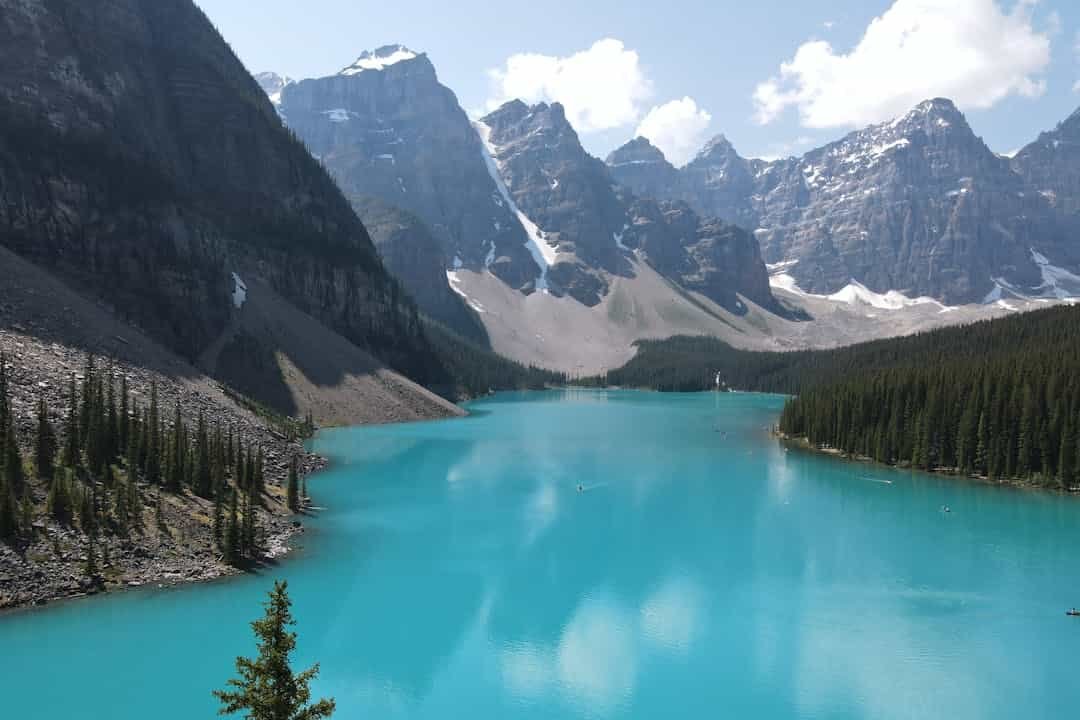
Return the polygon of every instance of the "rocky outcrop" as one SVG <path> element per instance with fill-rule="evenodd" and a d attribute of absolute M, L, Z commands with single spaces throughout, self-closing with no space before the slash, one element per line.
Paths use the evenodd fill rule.
<path fill-rule="evenodd" d="M 630 206 L 631 227 L 626 231 L 624 242 L 637 248 L 638 254 L 662 274 L 683 288 L 701 293 L 734 314 L 743 315 L 748 309 L 739 297 L 748 299 L 769 311 L 785 312 L 771 294 L 768 272 L 762 260 L 758 243 L 748 231 L 717 219 L 702 219 L 683 202 L 658 202 L 650 198 L 636 198 Z"/>
<path fill-rule="evenodd" d="M 651 181 L 659 199 L 684 201 L 697 211 L 753 229 L 768 262 L 797 261 L 789 271 L 804 291 L 829 294 L 855 280 L 876 291 L 898 290 L 910 296 L 928 295 L 949 302 L 980 301 L 1000 286 L 1035 295 L 1046 289 L 1042 265 L 1049 263 L 1070 267 L 1080 261 L 1068 227 L 1047 199 L 1058 193 L 1049 177 L 1063 178 L 1060 194 L 1069 196 L 1068 170 L 1046 170 L 1041 192 L 1010 167 L 1009 162 L 990 151 L 950 101 L 937 98 L 923 103 L 902 117 L 854 133 L 803 156 L 767 162 L 742 158 L 722 136 L 711 142 L 690 164 L 678 171 L 678 180 L 666 186 L 613 166 L 613 172 L 632 189 L 641 190 Z M 1062 150 L 1069 123 L 1058 129 L 1063 139 L 1043 137 L 1043 151 Z M 1033 148 L 1013 164 L 1032 168 L 1028 174 L 1037 176 L 1035 157 L 1041 150 Z M 1068 167 L 1069 158 L 1063 154 L 1056 162 Z"/>
<path fill-rule="evenodd" d="M 71 0 L 0 0 L 0 58 L 5 69 L 0 78 L 0 242 L 105 299 L 122 313 L 187 358 L 196 358 L 234 319 L 234 271 L 242 268 L 266 280 L 284 298 L 357 344 L 423 380 L 439 372 L 424 339 L 415 307 L 384 269 L 366 231 L 328 174 L 282 126 L 271 103 L 200 10 L 189 0 L 110 0 L 88 4 Z"/>
<path fill-rule="evenodd" d="M 608 289 L 604 273 L 619 273 L 624 265 L 616 238 L 626 224 L 626 211 L 613 190 L 611 178 L 604 164 L 586 153 L 559 103 L 528 106 L 520 101 L 511 101 L 479 121 L 487 128 L 487 143 L 514 204 L 543 235 L 536 240 L 553 250 L 551 277 L 556 292 L 565 291 L 586 305 L 595 305 Z"/>

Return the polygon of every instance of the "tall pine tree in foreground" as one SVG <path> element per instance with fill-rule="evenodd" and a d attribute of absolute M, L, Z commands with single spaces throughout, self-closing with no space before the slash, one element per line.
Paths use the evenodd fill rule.
<path fill-rule="evenodd" d="M 296 633 L 287 629 L 296 623 L 292 616 L 286 581 L 277 581 L 265 605 L 265 616 L 251 624 L 258 641 L 258 657 L 254 659 L 238 657 L 235 664 L 240 677 L 228 680 L 228 690 L 218 690 L 213 693 L 221 702 L 220 715 L 229 715 L 245 711 L 248 720 L 316 720 L 330 717 L 335 709 L 334 699 L 321 699 L 311 705 L 309 683 L 319 672 L 318 664 L 298 674 L 293 674 L 289 657 L 296 645 Z"/>

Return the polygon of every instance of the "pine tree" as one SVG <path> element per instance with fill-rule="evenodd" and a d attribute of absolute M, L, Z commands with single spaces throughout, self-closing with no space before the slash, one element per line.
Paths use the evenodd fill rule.
<path fill-rule="evenodd" d="M 25 479 L 21 453 L 20 453 L 13 422 L 9 422 L 6 428 L 5 439 L 3 446 L 2 466 L 0 466 L 1 487 L 5 488 L 15 496 L 21 495 Z"/>
<path fill-rule="evenodd" d="M 108 383 L 107 387 L 106 402 L 105 435 L 103 444 L 105 449 L 105 464 L 111 464 L 116 458 L 121 447 L 120 441 L 119 420 L 113 377 L 113 368 L 110 364 L 106 377 Z"/>
<path fill-rule="evenodd" d="M 85 574 L 89 580 L 96 582 L 99 574 L 96 553 L 96 536 L 92 534 L 88 538 L 87 558 L 85 566 Z"/>
<path fill-rule="evenodd" d="M 299 484 L 297 466 L 297 461 L 294 456 L 290 463 L 287 486 L 287 506 L 292 511 L 297 513 L 300 509 Z"/>
<path fill-rule="evenodd" d="M 254 479 L 254 489 L 259 494 L 265 494 L 265 479 L 264 470 L 265 457 L 261 445 L 257 451 L 255 462 Z"/>
<path fill-rule="evenodd" d="M 120 407 L 118 415 L 117 435 L 117 451 L 126 454 L 130 459 L 129 448 L 129 437 L 130 419 L 129 412 L 130 400 L 128 383 L 126 374 L 121 375 L 121 386 Z"/>
<path fill-rule="evenodd" d="M 979 416 L 976 437 L 976 443 L 974 465 L 975 470 L 981 474 L 987 474 L 987 460 L 989 452 L 987 443 L 989 431 L 985 412 L 981 412 Z"/>
<path fill-rule="evenodd" d="M 237 489 L 232 488 L 230 494 L 229 518 L 226 533 L 226 554 L 228 562 L 235 566 L 240 564 L 243 557 L 241 529 L 238 511 Z"/>
<path fill-rule="evenodd" d="M 197 423 L 196 443 L 197 445 L 193 473 L 193 484 L 194 490 L 200 497 L 207 498 L 211 497 L 213 493 L 210 442 L 204 415 L 200 410 Z"/>
<path fill-rule="evenodd" d="M 1058 465 L 1058 479 L 1062 489 L 1069 490 L 1075 482 L 1075 465 L 1077 453 L 1076 442 L 1076 433 L 1075 426 L 1070 422 L 1066 422 L 1063 432 L 1060 447 Z"/>
<path fill-rule="evenodd" d="M 35 464 L 38 476 L 43 479 L 48 480 L 53 477 L 57 443 L 55 433 L 48 419 L 48 408 L 45 399 L 41 398 L 38 403 L 37 410 L 37 425 L 35 437 L 34 454 Z"/>
<path fill-rule="evenodd" d="M 287 581 L 277 581 L 265 607 L 265 616 L 251 624 L 258 641 L 258 657 L 254 659 L 238 657 L 236 661 L 237 671 L 240 677 L 228 680 L 229 689 L 213 692 L 222 705 L 219 714 L 226 715 L 244 712 L 249 720 L 317 720 L 330 717 L 335 709 L 334 699 L 321 699 L 312 704 L 309 684 L 319 673 L 319 664 L 295 675 L 290 667 L 290 656 L 296 645 L 296 633 L 287 629 L 295 624 L 287 591 Z"/>
<path fill-rule="evenodd" d="M 67 468 L 74 468 L 79 464 L 80 452 L 80 442 L 78 426 L 79 411 L 78 400 L 74 375 L 72 375 L 69 384 L 69 404 L 68 413 L 65 425 L 65 436 L 64 447 L 61 461 L 63 466 Z"/>
<path fill-rule="evenodd" d="M 257 533 L 257 521 L 255 508 L 255 504 L 252 493 L 246 492 L 244 495 L 244 502 L 242 518 L 241 554 L 248 559 L 254 559 L 257 554 L 257 545 L 256 541 Z"/>
<path fill-rule="evenodd" d="M 61 524 L 66 525 L 70 524 L 74 511 L 74 501 L 68 479 L 64 473 L 57 473 L 51 482 L 47 500 L 47 509 L 51 517 Z"/>
<path fill-rule="evenodd" d="M 146 439 L 145 446 L 145 477 L 147 482 L 152 485 L 160 485 L 162 480 L 161 473 L 161 457 L 162 453 L 161 440 L 161 423 L 158 406 L 156 381 L 152 383 L 150 405 L 146 419 L 144 430 Z"/>
<path fill-rule="evenodd" d="M 93 355 L 88 355 L 82 385 L 82 398 L 79 417 L 79 436 L 83 444 L 82 449 L 86 450 L 86 446 L 90 441 L 90 432 L 93 414 L 95 367 Z"/>
<path fill-rule="evenodd" d="M 19 525 L 24 536 L 31 539 L 33 535 L 33 528 L 34 506 L 32 492 L 28 483 L 24 488 L 19 508 L 20 518 Z"/>
<path fill-rule="evenodd" d="M 185 452 L 183 430 L 179 402 L 177 402 L 174 413 L 174 419 L 166 447 L 166 456 L 165 473 L 166 487 L 170 492 L 179 493 L 182 487 L 184 474 L 184 465 L 183 461 Z"/>
<path fill-rule="evenodd" d="M 17 507 L 13 490 L 5 484 L 0 483 L 0 540 L 13 540 L 18 534 L 19 528 Z"/>

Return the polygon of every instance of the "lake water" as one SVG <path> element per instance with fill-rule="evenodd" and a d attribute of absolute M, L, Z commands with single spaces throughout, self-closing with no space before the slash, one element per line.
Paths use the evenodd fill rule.
<path fill-rule="evenodd" d="M 315 694 L 336 696 L 339 719 L 698 718 L 1075 718 L 1080 709 L 1080 620 L 1062 612 L 1080 600 L 1080 504 L 1070 498 L 995 488 L 785 451 L 767 433 L 783 402 L 779 397 L 749 395 L 665 395 L 625 392 L 508 394 L 472 404 L 473 417 L 445 422 L 321 432 L 315 444 L 335 465 L 311 481 L 311 492 L 327 510 L 311 522 L 298 554 L 264 575 L 188 588 L 132 592 L 0 617 L 0 695 L 9 718 L 211 718 L 218 707 L 209 693 L 232 675 L 234 656 L 255 650 L 249 628 L 274 577 L 289 579 L 300 636 L 296 665 L 323 663 Z"/>

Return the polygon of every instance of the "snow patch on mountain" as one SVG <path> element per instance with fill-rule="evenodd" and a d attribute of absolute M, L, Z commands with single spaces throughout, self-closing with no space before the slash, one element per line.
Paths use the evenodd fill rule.
<path fill-rule="evenodd" d="M 328 121 L 335 123 L 343 123 L 348 122 L 351 118 L 351 114 L 347 109 L 341 108 L 336 108 L 324 111 L 320 114 L 327 116 Z"/>
<path fill-rule="evenodd" d="M 247 286 L 236 272 L 231 273 L 234 284 L 232 296 L 233 305 L 235 309 L 241 309 L 246 301 L 247 290 Z"/>
<path fill-rule="evenodd" d="M 374 51 L 366 51 L 350 66 L 342 70 L 339 74 L 347 76 L 352 76 L 367 71 L 380 71 L 390 66 L 400 62 L 417 58 L 416 53 L 401 45 L 392 45 L 379 48 Z"/>
<path fill-rule="evenodd" d="M 556 262 L 557 250 L 549 245 L 543 233 L 535 223 L 518 208 L 503 180 L 497 158 L 497 149 L 490 139 L 491 128 L 480 120 L 473 123 L 481 142 L 484 161 L 489 173 L 497 188 L 502 200 L 511 212 L 517 217 L 525 232 L 528 239 L 527 247 L 534 260 L 540 268 L 540 274 L 536 281 L 536 290 L 548 293 L 547 271 Z"/>
<path fill-rule="evenodd" d="M 1052 265 L 1046 257 L 1032 248 L 1031 252 L 1033 259 L 1039 267 L 1042 275 L 1043 283 L 1039 290 L 1041 295 L 1053 297 L 1062 300 L 1080 297 L 1080 276 L 1060 267 Z"/>
<path fill-rule="evenodd" d="M 1032 259 L 1040 269 L 1042 282 L 1037 288 L 1029 289 L 1015 286 L 1003 278 L 994 278 L 994 287 L 983 300 L 983 304 L 996 304 L 1007 309 L 1014 310 L 1015 308 L 1009 305 L 1006 298 L 1027 301 L 1046 302 L 1052 300 L 1066 301 L 1071 304 L 1080 301 L 1080 276 L 1068 270 L 1052 264 L 1048 258 L 1034 249 L 1030 248 Z"/>
<path fill-rule="evenodd" d="M 254 76 L 256 80 L 262 88 L 275 108 L 280 108 L 284 88 L 294 83 L 291 78 L 271 72 L 261 72 Z"/>
<path fill-rule="evenodd" d="M 930 297 L 909 298 L 896 290 L 890 290 L 885 293 L 874 292 L 853 279 L 842 289 L 828 296 L 827 299 L 855 306 L 862 304 L 885 310 L 896 310 L 917 305 L 930 304 L 938 305 L 943 311 L 947 311 L 951 308 Z"/>
<path fill-rule="evenodd" d="M 461 287 L 461 279 L 457 271 L 451 270 L 446 272 L 446 276 L 451 290 L 464 299 L 471 308 L 479 313 L 485 313 L 487 312 L 483 305 L 478 302 L 467 295 Z"/>
<path fill-rule="evenodd" d="M 766 265 L 770 275 L 770 286 L 803 297 L 822 299 L 855 307 L 865 306 L 878 309 L 891 311 L 921 305 L 937 305 L 941 313 L 952 312 L 956 307 L 946 305 L 933 298 L 923 296 L 911 298 L 896 290 L 890 290 L 884 293 L 875 292 L 853 279 L 844 287 L 838 291 L 828 295 L 823 295 L 808 293 L 799 287 L 796 280 L 788 271 L 797 264 L 799 260 L 787 260 L 780 262 Z"/>

